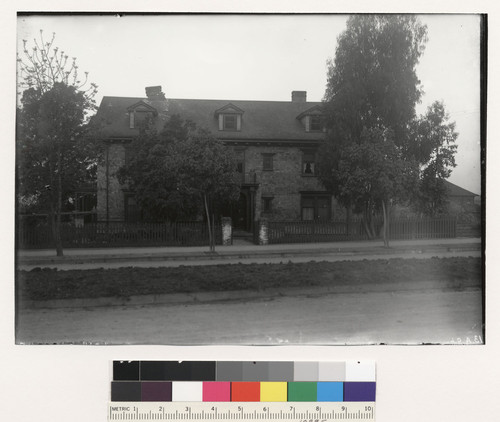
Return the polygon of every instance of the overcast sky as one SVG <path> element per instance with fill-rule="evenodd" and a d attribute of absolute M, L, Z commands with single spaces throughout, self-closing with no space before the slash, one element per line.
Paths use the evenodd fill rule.
<path fill-rule="evenodd" d="M 334 57 L 337 37 L 345 28 L 347 15 L 220 15 L 76 16 L 60 15 L 56 16 L 23 16 L 18 18 L 18 47 L 25 38 L 31 43 L 43 28 L 46 40 L 55 32 L 57 46 L 76 58 L 80 69 L 89 71 L 89 79 L 99 85 L 98 103 L 105 96 L 145 96 L 145 86 L 162 85 L 167 98 L 191 98 L 240 100 L 244 99 L 289 101 L 291 90 L 306 90 L 310 101 L 321 101 L 325 90 L 327 60 Z M 452 120 L 457 122 L 458 140 L 457 166 L 449 180 L 476 193 L 480 194 L 479 70 L 479 15 L 422 15 L 420 20 L 428 26 L 428 41 L 425 52 L 417 71 L 426 93 L 417 109 L 420 114 L 435 100 L 443 100 Z"/>

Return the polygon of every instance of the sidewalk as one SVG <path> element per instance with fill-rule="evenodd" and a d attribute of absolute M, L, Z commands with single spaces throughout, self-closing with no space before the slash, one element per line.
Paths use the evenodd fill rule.
<path fill-rule="evenodd" d="M 88 262 L 145 261 L 159 261 L 172 260 L 176 261 L 240 259 L 258 257 L 318 256 L 332 254 L 356 255 L 361 254 L 377 255 L 419 253 L 439 251 L 481 251 L 481 238 L 456 238 L 454 239 L 438 239 L 391 241 L 390 248 L 384 248 L 381 240 L 369 241 L 349 241 L 325 243 L 315 243 L 272 245 L 243 245 L 217 246 L 214 253 L 209 252 L 208 247 L 135 247 L 111 248 L 64 249 L 64 257 L 57 257 L 54 250 L 22 250 L 17 252 L 17 266 L 29 265 L 66 264 Z"/>

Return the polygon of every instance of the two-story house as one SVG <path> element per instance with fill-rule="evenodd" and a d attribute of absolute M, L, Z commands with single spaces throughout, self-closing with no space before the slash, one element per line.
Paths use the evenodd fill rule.
<path fill-rule="evenodd" d="M 106 146 L 104 163 L 99 167 L 97 187 L 97 212 L 99 221 L 133 221 L 139 215 L 133 193 L 121 186 L 116 176 L 117 170 L 125 163 L 128 143 L 138 134 L 137 124 L 148 115 L 160 129 L 170 115 L 177 114 L 196 123 L 198 127 L 207 129 L 236 153 L 238 160 L 237 169 L 240 175 L 241 193 L 239 202 L 231 212 L 234 226 L 251 231 L 256 220 L 263 217 L 273 220 L 329 220 L 339 211 L 331 194 L 325 190 L 315 174 L 317 148 L 325 136 L 322 119 L 320 102 L 307 102 L 306 91 L 292 91 L 291 101 L 266 101 L 175 99 L 165 98 L 160 87 L 147 87 L 145 98 L 114 97 L 104 97 L 96 116 L 102 126 L 101 137 Z"/>

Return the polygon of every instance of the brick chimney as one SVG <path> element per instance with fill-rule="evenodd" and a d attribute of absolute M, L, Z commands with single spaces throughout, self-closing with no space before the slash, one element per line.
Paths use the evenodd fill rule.
<path fill-rule="evenodd" d="M 162 87 L 160 86 L 152 86 L 150 87 L 146 87 L 145 89 L 147 98 L 151 100 L 163 100 L 165 99 L 165 95 L 162 91 Z"/>
<path fill-rule="evenodd" d="M 292 91 L 292 102 L 306 102 L 307 100 L 307 91 Z"/>

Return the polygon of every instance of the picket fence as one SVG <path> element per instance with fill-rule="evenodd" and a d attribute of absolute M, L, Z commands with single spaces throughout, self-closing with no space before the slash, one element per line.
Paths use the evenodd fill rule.
<path fill-rule="evenodd" d="M 130 246 L 209 246 L 209 237 L 207 225 L 201 221 L 189 221 L 187 222 L 165 223 L 138 223 L 108 222 L 88 223 L 79 227 L 72 223 L 63 223 L 61 233 L 63 248 L 119 247 Z M 51 248 L 55 246 L 50 225 L 44 222 L 35 224 L 26 224 L 21 221 L 18 225 L 18 249 L 30 249 Z M 216 244 L 222 244 L 222 231 L 219 224 L 215 226 Z"/>
<path fill-rule="evenodd" d="M 368 236 L 361 220 L 357 219 L 349 221 L 344 220 L 334 221 L 268 221 L 268 244 L 303 243 L 324 242 L 354 240 L 368 240 Z M 390 220 L 388 235 L 390 240 L 400 240 L 446 238 L 454 238 L 457 234 L 457 221 L 455 217 L 441 217 L 437 218 L 402 218 Z M 377 235 L 381 234 L 383 222 L 380 218 L 373 223 L 374 231 Z"/>

